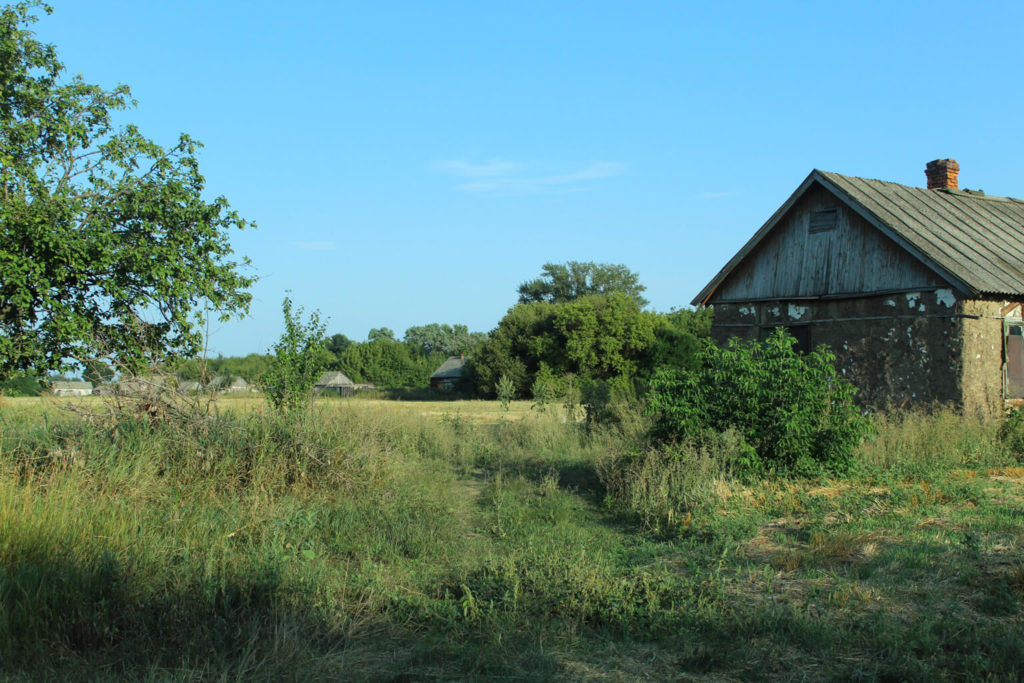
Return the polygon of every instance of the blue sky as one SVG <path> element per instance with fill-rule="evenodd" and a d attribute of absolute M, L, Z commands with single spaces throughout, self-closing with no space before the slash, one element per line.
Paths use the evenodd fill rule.
<path fill-rule="evenodd" d="M 684 306 L 814 168 L 923 186 L 926 161 L 949 157 L 959 160 L 961 186 L 1001 195 L 1024 196 L 1022 91 L 1024 4 L 1017 2 L 700 3 L 682 2 L 291 2 L 53 0 L 54 13 L 34 27 L 42 40 L 56 44 L 67 69 L 103 86 L 127 83 L 140 105 L 128 116 L 145 134 L 168 146 L 184 131 L 206 144 L 200 159 L 211 196 L 222 195 L 259 229 L 233 236 L 236 252 L 251 257 L 258 278 L 250 317 L 214 327 L 210 346 L 226 356 L 265 351 L 281 333 L 280 303 L 287 290 L 297 303 L 330 319 L 328 329 L 361 341 L 372 327 L 388 326 L 401 335 L 409 326 L 441 321 L 488 332 L 515 301 L 518 283 L 536 276 L 544 262 L 587 261 L 622 263 L 639 274 L 655 310 Z"/>

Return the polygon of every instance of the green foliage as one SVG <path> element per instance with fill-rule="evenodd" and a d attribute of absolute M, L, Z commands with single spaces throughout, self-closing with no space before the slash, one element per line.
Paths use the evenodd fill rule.
<path fill-rule="evenodd" d="M 997 433 L 998 440 L 1008 452 L 1012 454 L 1020 461 L 1024 461 L 1024 410 L 1017 408 L 1009 411 L 1006 415 Z"/>
<path fill-rule="evenodd" d="M 495 396 L 496 381 L 505 374 L 516 384 L 518 396 L 525 397 L 530 393 L 543 366 L 556 377 L 571 373 L 583 379 L 608 380 L 618 377 L 648 379 L 658 365 L 666 364 L 684 368 L 696 368 L 696 356 L 700 346 L 697 335 L 706 336 L 710 328 L 710 311 L 677 311 L 667 315 L 642 310 L 633 298 L 620 293 L 606 295 L 589 295 L 561 304 L 541 302 L 519 304 L 508 311 L 490 337 L 471 360 L 472 375 L 479 391 L 486 396 Z"/>
<path fill-rule="evenodd" d="M 441 353 L 447 356 L 462 355 L 471 356 L 487 338 L 486 334 L 478 332 L 471 333 L 466 325 L 432 324 L 411 327 L 405 331 L 404 341 L 415 349 L 425 354 Z"/>
<path fill-rule="evenodd" d="M 522 396 L 532 386 L 533 378 L 543 362 L 560 374 L 568 364 L 564 347 L 555 329 L 555 318 L 558 308 L 553 304 L 545 302 L 518 304 L 507 312 L 488 340 L 471 360 L 472 372 L 479 391 L 484 395 L 495 396 L 497 383 L 502 376 L 510 377 L 517 389 L 517 395 Z"/>
<path fill-rule="evenodd" d="M 262 390 L 271 406 L 278 411 L 291 411 L 304 405 L 309 401 L 312 389 L 326 365 L 326 351 L 324 339 L 325 325 L 321 323 L 318 312 L 312 313 L 308 322 L 302 321 L 303 311 L 300 307 L 293 313 L 291 299 L 286 297 L 282 305 L 285 328 L 279 341 L 275 343 L 267 360 L 267 369 L 259 381 Z"/>
<path fill-rule="evenodd" d="M 32 370 L 15 372 L 5 380 L 0 381 L 0 395 L 11 396 L 39 396 L 43 390 L 42 378 Z"/>
<path fill-rule="evenodd" d="M 549 404 L 560 394 L 559 390 L 560 384 L 559 378 L 555 376 L 548 365 L 542 362 L 535 376 L 531 389 L 533 401 L 533 407 L 539 411 L 544 412 Z"/>
<path fill-rule="evenodd" d="M 369 331 L 367 338 L 368 342 L 383 341 L 396 341 L 396 339 L 394 331 L 386 327 L 374 328 Z"/>
<path fill-rule="evenodd" d="M 800 474 L 813 474 L 825 471 L 840 472 L 848 469 L 855 448 L 870 429 L 870 424 L 853 403 L 854 387 L 836 372 L 834 355 L 824 346 L 805 356 L 793 351 L 794 339 L 779 328 L 762 344 L 746 344 L 733 340 L 727 349 L 708 344 L 699 356 L 700 366 L 694 373 L 665 367 L 651 381 L 650 408 L 658 415 L 654 434 L 664 440 L 700 439 L 710 431 L 737 430 L 754 449 L 735 466 L 753 472 L 772 470 Z"/>
<path fill-rule="evenodd" d="M 267 372 L 269 356 L 253 353 L 245 356 L 235 356 L 225 357 L 220 355 L 214 358 L 201 358 L 179 359 L 171 364 L 172 371 L 179 380 L 190 381 L 198 381 L 204 384 L 214 377 L 223 377 L 231 379 L 240 377 L 251 383 L 257 384 L 259 379 Z"/>
<path fill-rule="evenodd" d="M 343 372 L 355 382 L 371 382 L 381 388 L 415 388 L 428 386 L 430 374 L 436 370 L 447 357 L 442 353 L 423 354 L 408 344 L 384 337 L 378 337 L 374 341 L 350 344 L 336 359 L 332 367 Z"/>
<path fill-rule="evenodd" d="M 585 296 L 618 293 L 622 294 L 633 300 L 641 308 L 647 305 L 648 301 L 641 296 L 646 287 L 639 283 L 639 276 L 623 265 L 573 261 L 563 264 L 546 263 L 542 268 L 542 277 L 521 284 L 518 289 L 520 303 L 542 302 L 557 303 L 566 303 Z"/>
<path fill-rule="evenodd" d="M 654 341 L 647 349 L 641 374 L 648 377 L 657 367 L 668 366 L 693 370 L 697 368 L 697 356 L 702 346 L 702 340 L 709 338 L 713 316 L 713 311 L 710 307 L 697 310 L 677 309 L 667 314 L 656 314 L 654 324 Z"/>
<path fill-rule="evenodd" d="M 161 356 L 196 353 L 201 335 L 194 311 L 203 302 L 226 318 L 247 311 L 251 278 L 241 275 L 239 262 L 232 260 L 228 231 L 248 225 L 221 197 L 207 202 L 205 185 L 196 157 L 200 144 L 185 134 L 168 150 L 143 136 L 133 124 L 118 128 L 114 120 L 135 104 L 126 85 L 108 91 L 77 76 L 67 79 L 54 47 L 38 42 L 28 28 L 36 19 L 34 2 L 0 8 L 0 80 L 4 93 L 0 117 L 0 378 L 20 369 L 67 369 L 76 360 L 115 356 L 120 364 L 134 370 Z"/>
<path fill-rule="evenodd" d="M 654 342 L 654 316 L 641 311 L 636 301 L 621 293 L 613 293 L 607 296 L 587 296 L 559 306 L 555 316 L 554 327 L 560 341 L 564 346 L 569 365 L 566 369 L 585 377 L 608 378 L 618 376 L 631 377 L 636 374 L 644 352 Z"/>
<path fill-rule="evenodd" d="M 645 403 L 646 383 L 642 379 L 618 376 L 607 379 L 585 379 L 579 382 L 580 402 L 584 409 L 586 427 L 591 430 L 597 427 L 610 428 L 640 443 L 644 440 L 651 425 L 651 420 L 646 414 Z"/>
<path fill-rule="evenodd" d="M 354 343 L 346 335 L 338 333 L 330 336 L 325 343 L 327 350 L 329 351 L 336 357 L 340 356 L 344 351 Z"/>
<path fill-rule="evenodd" d="M 503 375 L 498 381 L 496 389 L 497 396 L 503 408 L 507 411 L 511 402 L 516 396 L 516 387 L 513 381 L 507 375 Z"/>

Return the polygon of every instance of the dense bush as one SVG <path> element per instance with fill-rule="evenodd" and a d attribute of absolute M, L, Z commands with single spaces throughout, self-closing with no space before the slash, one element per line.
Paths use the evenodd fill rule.
<path fill-rule="evenodd" d="M 735 465 L 748 472 L 771 471 L 813 474 L 825 471 L 838 472 L 848 469 L 855 448 L 870 429 L 870 424 L 853 403 L 854 387 L 836 372 L 834 355 L 824 347 L 803 356 L 793 349 L 795 340 L 780 328 L 761 344 L 748 344 L 733 340 L 726 349 L 707 344 L 698 356 L 699 368 L 693 372 L 672 368 L 661 369 L 651 381 L 650 408 L 657 415 L 653 434 L 660 440 L 703 439 L 709 431 L 737 430 L 752 448 Z"/>

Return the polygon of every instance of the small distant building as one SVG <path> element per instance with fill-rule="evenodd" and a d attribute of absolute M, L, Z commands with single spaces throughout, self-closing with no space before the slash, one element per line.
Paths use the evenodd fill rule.
<path fill-rule="evenodd" d="M 88 396 L 92 395 L 93 389 L 92 383 L 88 381 L 55 381 L 50 384 L 50 388 L 54 396 L 62 397 L 81 396 Z"/>
<path fill-rule="evenodd" d="M 373 391 L 378 390 L 374 383 L 355 383 L 354 388 L 357 391 Z"/>
<path fill-rule="evenodd" d="M 315 392 L 323 394 L 328 393 L 335 394 L 341 396 L 351 396 L 354 392 L 357 386 L 345 374 L 339 371 L 329 371 L 323 373 L 314 387 Z"/>
<path fill-rule="evenodd" d="M 221 390 L 222 393 L 241 393 L 254 391 L 253 387 L 244 378 L 238 377 L 233 380 L 222 389 Z"/>
<path fill-rule="evenodd" d="M 254 388 L 244 378 L 238 377 L 233 379 L 228 376 L 222 375 L 213 378 L 208 385 L 206 389 L 224 394 L 231 393 L 241 393 L 254 391 Z"/>
<path fill-rule="evenodd" d="M 463 355 L 453 356 L 448 358 L 430 377 L 430 388 L 441 391 L 448 391 L 452 390 L 462 377 L 466 361 Z"/>
<path fill-rule="evenodd" d="M 183 381 L 178 383 L 177 388 L 179 394 L 200 394 L 203 388 L 200 382 L 196 381 Z"/>

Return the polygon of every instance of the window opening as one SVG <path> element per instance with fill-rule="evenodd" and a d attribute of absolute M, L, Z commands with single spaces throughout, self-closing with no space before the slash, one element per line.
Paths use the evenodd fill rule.
<path fill-rule="evenodd" d="M 830 209 L 812 211 L 810 217 L 809 232 L 813 234 L 827 231 L 835 229 L 838 225 L 838 208 L 832 208 Z"/>

